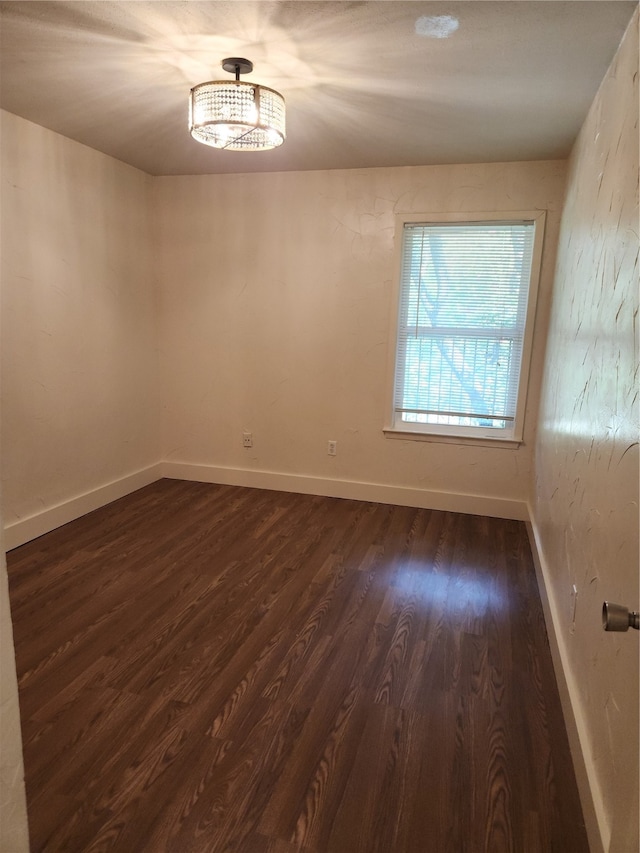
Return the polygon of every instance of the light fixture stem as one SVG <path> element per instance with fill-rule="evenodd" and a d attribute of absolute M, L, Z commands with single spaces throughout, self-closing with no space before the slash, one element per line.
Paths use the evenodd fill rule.
<path fill-rule="evenodd" d="M 235 77 L 236 81 L 240 81 L 240 65 L 236 62 L 235 69 Z"/>

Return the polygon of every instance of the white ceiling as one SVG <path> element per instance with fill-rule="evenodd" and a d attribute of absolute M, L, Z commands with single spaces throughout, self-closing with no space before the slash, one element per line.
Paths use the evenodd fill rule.
<path fill-rule="evenodd" d="M 565 158 L 638 3 L 594 0 L 517 0 L 449 2 L 359 2 L 271 1 L 190 2 L 84 2 L 1 2 L 0 103 L 1 107 L 155 175 L 323 169 Z M 186 127 L 188 90 L 200 81 L 231 78 L 219 65 L 226 56 L 244 56 L 255 63 L 251 80 L 280 90 L 287 102 L 287 140 L 281 148 L 261 153 L 218 151 L 193 141 Z M 417 33 L 419 18 L 454 15 L 460 26 L 449 38 L 431 38 Z"/>

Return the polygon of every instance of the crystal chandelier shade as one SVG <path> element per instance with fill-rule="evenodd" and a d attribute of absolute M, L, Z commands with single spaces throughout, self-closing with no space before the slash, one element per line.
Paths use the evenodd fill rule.
<path fill-rule="evenodd" d="M 189 129 L 193 138 L 202 143 L 219 149 L 249 151 L 269 150 L 280 145 L 285 141 L 285 99 L 276 91 L 267 87 L 239 80 L 239 75 L 252 70 L 252 65 L 248 60 L 231 58 L 223 61 L 223 69 L 236 72 L 236 80 L 211 81 L 199 84 L 191 90 L 189 104 Z"/>

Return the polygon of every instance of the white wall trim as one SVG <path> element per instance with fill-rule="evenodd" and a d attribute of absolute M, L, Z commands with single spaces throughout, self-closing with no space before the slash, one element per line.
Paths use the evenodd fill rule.
<path fill-rule="evenodd" d="M 384 503 L 521 520 L 527 520 L 527 504 L 523 501 L 487 496 L 444 492 L 358 481 L 340 480 L 295 474 L 286 474 L 269 471 L 245 469 L 166 461 L 161 464 L 162 476 L 169 478 L 249 487 Z"/>
<path fill-rule="evenodd" d="M 6 550 L 10 550 L 36 538 L 153 482 L 162 477 L 160 462 L 158 463 L 111 482 L 30 516 L 6 525 L 4 532 L 4 543 Z"/>
<path fill-rule="evenodd" d="M 569 657 L 560 627 L 560 610 L 553 594 L 548 563 L 545 558 L 540 536 L 532 507 L 528 504 L 528 515 L 527 528 L 537 577 L 558 688 L 585 822 L 591 853 L 604 853 L 609 850 L 611 831 L 604 807 L 600 785 L 595 772 L 595 766 L 589 741 L 588 732 L 576 682 L 569 664 Z"/>
<path fill-rule="evenodd" d="M 359 500 L 520 520 L 528 520 L 527 505 L 522 501 L 488 496 L 453 493 L 355 481 L 337 480 L 303 475 L 165 461 L 153 465 L 37 513 L 9 524 L 4 529 L 5 549 L 11 550 L 153 482 L 163 477 L 188 480 Z"/>

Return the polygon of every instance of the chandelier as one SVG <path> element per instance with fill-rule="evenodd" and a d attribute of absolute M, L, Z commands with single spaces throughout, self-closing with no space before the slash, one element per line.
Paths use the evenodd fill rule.
<path fill-rule="evenodd" d="M 240 75 L 253 71 L 253 63 L 243 58 L 227 58 L 222 61 L 222 67 L 226 72 L 235 73 L 235 80 L 208 81 L 191 88 L 189 103 L 189 130 L 194 139 L 204 144 L 221 149 L 245 151 L 269 150 L 280 145 L 285 141 L 285 102 L 281 94 L 270 88 L 252 83 L 240 81 Z"/>

